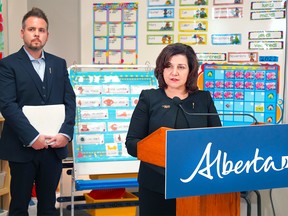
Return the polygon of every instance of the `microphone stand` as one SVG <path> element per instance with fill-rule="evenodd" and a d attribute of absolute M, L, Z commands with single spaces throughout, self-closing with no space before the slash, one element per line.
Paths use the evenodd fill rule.
<path fill-rule="evenodd" d="M 246 116 L 251 117 L 254 121 L 254 123 L 252 124 L 258 125 L 259 123 L 256 118 L 252 115 L 247 113 L 190 113 L 184 110 L 183 106 L 180 103 L 179 106 L 183 111 L 185 113 L 189 115 L 202 116 L 215 116 L 219 115 L 226 116 L 224 115 L 229 116 Z"/>
<path fill-rule="evenodd" d="M 253 115 L 246 113 L 191 113 L 186 111 L 183 107 L 181 103 L 182 103 L 181 99 L 177 96 L 172 99 L 176 105 L 178 105 L 182 110 L 182 111 L 188 115 L 195 116 L 221 116 L 219 115 L 226 116 L 224 115 L 229 116 L 247 116 L 253 119 L 254 121 L 253 125 L 258 125 L 259 123 L 257 119 Z"/>

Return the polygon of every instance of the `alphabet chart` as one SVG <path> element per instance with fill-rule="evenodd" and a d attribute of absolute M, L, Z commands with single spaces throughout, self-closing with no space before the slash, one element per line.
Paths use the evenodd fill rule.
<path fill-rule="evenodd" d="M 76 162 L 92 162 L 137 160 L 128 154 L 125 145 L 125 141 L 131 117 L 134 109 L 138 101 L 139 95 L 143 89 L 157 88 L 157 82 L 153 71 L 121 71 L 79 72 L 70 70 L 70 79 L 76 95 L 76 119 L 73 149 Z"/>
<path fill-rule="evenodd" d="M 218 113 L 229 114 L 229 115 L 220 115 L 223 125 L 227 126 L 232 125 L 245 125 L 253 123 L 253 118 L 246 115 L 237 115 L 242 113 L 254 116 L 258 122 L 271 123 L 278 123 L 281 118 L 281 114 L 283 110 L 283 101 L 278 97 L 279 91 L 279 65 L 244 65 L 214 64 L 202 64 L 203 72 L 200 76 L 203 76 L 203 89 L 210 91 L 217 109 Z"/>

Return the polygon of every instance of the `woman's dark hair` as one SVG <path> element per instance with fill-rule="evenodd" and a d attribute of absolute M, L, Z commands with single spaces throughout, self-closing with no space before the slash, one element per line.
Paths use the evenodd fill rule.
<path fill-rule="evenodd" d="M 186 84 L 186 90 L 190 93 L 194 92 L 198 90 L 197 82 L 199 65 L 197 57 L 192 47 L 181 43 L 175 43 L 173 44 L 167 45 L 161 52 L 157 58 L 156 63 L 156 67 L 154 71 L 154 74 L 158 81 L 159 88 L 160 88 L 164 89 L 168 87 L 164 80 L 163 73 L 164 69 L 169 67 L 170 63 L 171 57 L 178 54 L 186 56 L 188 62 L 189 72 Z"/>
<path fill-rule="evenodd" d="M 22 28 L 23 30 L 25 28 L 25 24 L 26 20 L 30 17 L 35 17 L 42 18 L 47 24 L 47 29 L 48 31 L 49 24 L 48 19 L 46 15 L 41 9 L 34 7 L 32 9 L 25 14 L 22 20 Z"/>

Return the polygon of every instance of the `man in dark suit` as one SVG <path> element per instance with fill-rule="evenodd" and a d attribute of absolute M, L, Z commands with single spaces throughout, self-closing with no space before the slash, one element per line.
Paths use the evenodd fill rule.
<path fill-rule="evenodd" d="M 75 119 L 75 95 L 69 80 L 66 62 L 65 60 L 44 51 L 43 48 L 48 39 L 48 20 L 44 12 L 37 8 L 32 8 L 23 18 L 22 23 L 21 36 L 24 42 L 24 46 L 17 52 L 5 58 L 0 61 L 0 110 L 5 120 L 0 142 L 0 159 L 9 161 L 11 176 L 11 201 L 9 211 L 9 216 L 23 216 L 28 215 L 28 207 L 31 196 L 32 187 L 35 182 L 38 202 L 37 209 L 37 215 L 40 216 L 56 215 L 55 203 L 56 199 L 55 193 L 57 188 L 62 169 L 62 160 L 67 156 L 68 152 L 67 145 L 72 138 L 73 134 Z M 58 104 L 64 104 L 65 108 L 65 115 L 64 120 L 59 130 L 58 134 L 51 136 L 39 133 L 30 123 L 28 119 L 24 114 L 22 110 L 23 106 L 28 105 L 32 106 L 47 105 L 56 105 Z"/>

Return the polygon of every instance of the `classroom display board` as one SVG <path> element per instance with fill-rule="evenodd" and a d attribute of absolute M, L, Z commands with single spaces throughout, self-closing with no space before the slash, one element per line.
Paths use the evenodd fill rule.
<path fill-rule="evenodd" d="M 219 112 L 227 113 L 246 112 L 253 114 L 260 121 L 271 123 L 278 123 L 283 120 L 284 86 L 287 81 L 286 70 L 287 49 L 285 41 L 287 40 L 287 17 L 286 0 L 202 0 L 198 1 L 182 0 L 170 0 L 124 1 L 116 0 L 112 2 L 93 0 L 81 4 L 82 43 L 81 44 L 82 64 L 120 63 L 125 65 L 150 63 L 154 65 L 159 54 L 166 45 L 179 42 L 192 46 L 196 53 L 201 66 L 199 74 L 204 76 L 205 81 L 199 84 L 199 88 L 210 91 Z M 223 68 L 227 65 L 234 65 L 237 70 L 242 70 L 245 76 L 239 80 L 225 77 L 216 70 L 214 74 L 217 78 L 208 77 L 208 65 L 215 65 Z M 251 122 L 246 119 L 240 121 L 238 116 L 235 124 L 245 124 Z M 96 50 L 101 53 L 102 62 L 95 59 Z M 270 73 L 265 66 L 273 68 L 273 80 L 271 80 Z M 232 120 L 227 116 L 222 122 L 226 121 L 226 125 L 230 125 Z M 233 101 L 233 103 L 219 102 L 223 94 L 223 99 Z M 265 74 L 263 79 L 258 77 L 260 70 Z M 219 92 L 219 87 L 223 82 L 225 90 Z M 248 77 L 250 66 L 254 69 L 250 71 L 254 79 Z M 215 86 L 210 85 L 215 81 Z M 273 94 L 268 97 L 272 90 Z M 91 29 L 90 33 L 87 29 Z M 240 106 L 236 105 L 240 102 Z"/>
<path fill-rule="evenodd" d="M 128 154 L 125 145 L 126 136 L 133 111 L 138 101 L 141 90 L 146 89 L 157 88 L 157 81 L 154 75 L 154 71 L 141 71 L 125 70 L 119 71 L 111 69 L 112 70 L 90 71 L 86 72 L 73 70 L 70 70 L 70 79 L 76 95 L 76 120 L 73 144 L 74 162 L 79 165 L 84 164 L 84 168 L 88 164 L 98 162 L 96 166 L 101 166 L 101 162 L 112 162 L 116 162 L 115 166 L 119 166 L 119 161 L 134 161 L 138 160 Z M 89 174 L 94 174 L 93 166 L 89 166 Z M 138 167 L 134 171 L 138 172 Z M 103 172 L 109 172 L 107 169 Z M 109 164 L 113 167 L 113 163 Z"/>
<path fill-rule="evenodd" d="M 228 65 L 204 64 L 203 81 L 204 89 L 210 91 L 217 109 L 219 113 L 233 114 L 231 115 L 224 115 L 220 116 L 224 126 L 239 125 L 244 125 L 253 123 L 254 119 L 248 116 L 236 115 L 242 113 L 254 116 L 258 122 L 272 123 L 274 124 L 279 122 L 282 120 L 283 106 L 283 102 L 279 97 L 279 66 L 275 65 L 258 66 L 254 65 Z"/>
<path fill-rule="evenodd" d="M 93 29 L 93 39 L 94 37 L 93 46 L 93 62 L 96 64 L 137 64 L 137 49 L 138 39 L 137 35 L 138 23 L 138 3 L 111 3 L 107 4 L 103 3 L 94 3 L 93 6 L 93 18 L 94 22 Z"/>
<path fill-rule="evenodd" d="M 281 65 L 285 63 L 284 54 L 286 47 L 285 40 L 287 35 L 286 0 L 238 0 L 202 0 L 198 1 L 182 0 L 158 0 L 136 1 L 128 0 L 124 2 L 119 0 L 111 1 L 89 0 L 81 3 L 81 41 L 82 64 L 116 64 L 145 64 L 148 60 L 153 66 L 160 51 L 168 44 L 179 42 L 191 45 L 195 50 L 201 62 L 240 63 L 258 63 L 277 62 Z"/>

